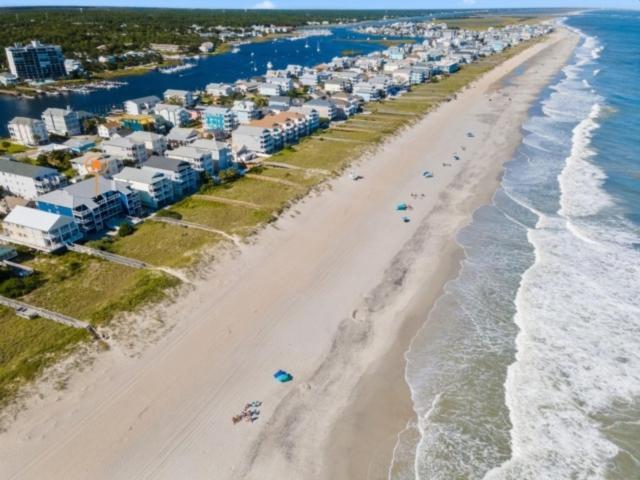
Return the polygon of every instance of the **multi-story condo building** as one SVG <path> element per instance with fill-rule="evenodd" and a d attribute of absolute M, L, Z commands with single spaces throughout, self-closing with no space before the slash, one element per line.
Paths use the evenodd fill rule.
<path fill-rule="evenodd" d="M 317 110 L 311 108 L 300 106 L 293 106 L 288 110 L 293 113 L 304 114 L 307 125 L 307 129 L 308 133 L 312 133 L 318 129 L 320 125 L 320 116 Z"/>
<path fill-rule="evenodd" d="M 116 136 L 108 140 L 103 141 L 101 145 L 103 153 L 112 156 L 120 158 L 124 160 L 128 160 L 136 164 L 141 164 L 147 157 L 147 152 L 144 143 L 135 140 L 130 137 L 120 137 Z"/>
<path fill-rule="evenodd" d="M 72 136 L 81 134 L 81 124 L 77 113 L 68 107 L 67 109 L 55 108 L 48 108 L 43 112 L 41 117 L 45 124 L 48 133 L 63 136 Z"/>
<path fill-rule="evenodd" d="M 191 146 L 197 149 L 210 153 L 213 164 L 214 171 L 216 174 L 220 171 L 231 167 L 232 161 L 232 151 L 226 143 L 213 140 L 203 139 L 198 139 L 192 143 Z"/>
<path fill-rule="evenodd" d="M 167 148 L 167 141 L 165 136 L 153 132 L 143 131 L 136 131 L 126 137 L 137 143 L 143 143 L 147 151 L 148 155 L 162 155 Z"/>
<path fill-rule="evenodd" d="M 231 85 L 222 83 L 209 83 L 205 88 L 207 94 L 216 97 L 229 96 L 233 94 L 233 88 Z"/>
<path fill-rule="evenodd" d="M 237 123 L 236 115 L 232 109 L 223 107 L 207 107 L 202 114 L 204 128 L 209 131 L 216 131 L 228 133 L 232 131 L 236 127 Z"/>
<path fill-rule="evenodd" d="M 161 102 L 161 99 L 156 96 L 146 96 L 138 98 L 129 100 L 124 102 L 125 111 L 130 115 L 139 115 L 149 113 L 155 106 Z"/>
<path fill-rule="evenodd" d="M 259 117 L 259 113 L 254 102 L 247 100 L 238 100 L 234 102 L 232 109 L 236 116 L 237 120 L 239 124 L 247 124 Z"/>
<path fill-rule="evenodd" d="M 11 73 L 22 79 L 28 80 L 41 81 L 60 78 L 65 76 L 66 72 L 64 62 L 65 60 L 60 46 L 43 44 L 35 40 L 26 45 L 16 44 L 5 49 L 7 60 Z"/>
<path fill-rule="evenodd" d="M 14 117 L 8 124 L 9 133 L 12 141 L 28 146 L 36 146 L 48 142 L 48 133 L 44 122 L 40 120 L 23 117 Z"/>
<path fill-rule="evenodd" d="M 60 249 L 69 244 L 81 239 L 83 235 L 74 220 L 69 217 L 23 206 L 16 206 L 3 221 L 3 234 L 12 242 L 48 252 L 52 252 Z"/>
<path fill-rule="evenodd" d="M 148 170 L 154 172 L 159 172 L 163 174 L 168 178 L 172 185 L 174 198 L 177 199 L 192 193 L 197 190 L 199 183 L 199 176 L 189 163 L 185 161 L 169 158 L 162 156 L 151 156 L 142 167 L 143 170 Z"/>
<path fill-rule="evenodd" d="M 66 178 L 56 170 L 48 167 L 36 166 L 22 162 L 15 161 L 3 156 L 0 160 L 0 188 L 9 194 L 30 200 L 34 200 L 38 196 L 66 185 Z"/>
<path fill-rule="evenodd" d="M 97 176 L 48 193 L 37 198 L 36 205 L 38 209 L 72 218 L 83 233 L 99 232 L 108 227 L 111 221 L 115 225 L 117 219 L 128 215 L 137 216 L 141 214 L 142 209 L 139 193 L 127 185 L 117 184 L 114 181 L 101 176 Z"/>
<path fill-rule="evenodd" d="M 183 107 L 179 105 L 175 105 L 160 103 L 155 106 L 154 109 L 155 113 L 163 118 L 174 126 L 180 127 L 188 123 L 190 119 L 190 116 L 187 110 Z"/>
<path fill-rule="evenodd" d="M 232 132 L 232 143 L 234 151 L 240 151 L 243 147 L 252 152 L 264 154 L 271 154 L 274 150 L 274 141 L 268 128 L 248 125 L 242 125 Z"/>
<path fill-rule="evenodd" d="M 139 193 L 140 199 L 143 206 L 153 210 L 160 208 L 170 203 L 174 200 L 174 191 L 172 183 L 162 172 L 139 168 L 125 167 L 122 171 L 113 177 L 115 184 L 119 185 L 127 186 Z"/>
<path fill-rule="evenodd" d="M 320 116 L 320 117 L 325 118 L 332 120 L 336 118 L 337 110 L 335 104 L 331 100 L 321 99 L 317 99 L 309 100 L 302 105 L 304 111 L 316 110 Z"/>
<path fill-rule="evenodd" d="M 173 159 L 187 161 L 196 172 L 204 172 L 211 176 L 215 176 L 215 172 L 211 152 L 202 149 L 198 149 L 190 145 L 188 146 L 182 146 L 166 152 L 166 156 Z"/>

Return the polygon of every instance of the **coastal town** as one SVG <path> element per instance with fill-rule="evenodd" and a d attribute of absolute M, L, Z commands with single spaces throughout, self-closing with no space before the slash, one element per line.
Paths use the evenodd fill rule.
<path fill-rule="evenodd" d="M 161 94 L 128 99 L 105 115 L 66 108 L 46 108 L 39 118 L 15 117 L 7 125 L 10 138 L 0 142 L 0 175 L 4 280 L 18 286 L 3 290 L 0 302 L 22 316 L 48 318 L 60 323 L 86 327 L 97 336 L 92 319 L 110 318 L 103 310 L 81 315 L 81 320 L 60 316 L 55 291 L 47 294 L 46 310 L 28 302 L 38 296 L 37 276 L 39 268 L 66 268 L 66 263 L 81 264 L 87 256 L 129 270 L 146 270 L 153 288 L 136 284 L 131 305 L 159 297 L 156 290 L 171 287 L 186 277 L 177 271 L 191 264 L 196 252 L 209 242 L 203 235 L 236 242 L 272 218 L 274 208 L 303 195 L 309 188 L 343 168 L 342 157 L 351 157 L 384 137 L 385 125 L 401 125 L 423 110 L 412 109 L 411 93 L 425 85 L 441 85 L 481 63 L 550 33 L 554 28 L 552 23 L 521 24 L 478 31 L 450 28 L 444 23 L 432 23 L 419 29 L 419 39 L 364 55 L 342 56 L 312 67 L 291 64 L 281 69 L 269 68 L 263 74 L 229 83 L 210 83 L 202 90 L 168 89 Z M 28 44 L 9 46 L 5 51 L 10 72 L 0 74 L 4 82 L 44 81 L 66 77 L 67 60 L 59 47 L 34 41 Z M 297 165 L 287 163 L 288 156 L 311 144 L 321 147 Z M 409 109 L 390 113 L 392 106 L 401 104 L 407 97 Z M 451 99 L 457 87 L 442 89 L 442 100 Z M 371 137 L 364 124 L 383 126 Z M 278 202 L 265 200 L 265 184 Z M 171 230 L 171 236 L 163 237 L 158 225 Z M 160 250 L 164 257 L 160 263 L 153 256 Z M 229 189 L 244 184 L 238 195 Z M 130 241 L 145 232 L 145 240 Z"/>

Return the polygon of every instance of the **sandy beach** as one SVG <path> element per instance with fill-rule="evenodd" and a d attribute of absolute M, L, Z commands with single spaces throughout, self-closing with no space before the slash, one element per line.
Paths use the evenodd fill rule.
<path fill-rule="evenodd" d="M 502 168 L 520 142 L 520 128 L 531 103 L 567 60 L 577 42 L 576 36 L 562 30 L 494 69 L 457 96 L 353 166 L 364 179 L 355 183 L 346 175 L 303 200 L 261 232 L 255 241 L 227 254 L 162 314 L 174 328 L 136 356 L 116 342 L 88 368 L 72 377 L 65 390 L 32 398 L 0 439 L 0 476 L 4 479 L 193 479 L 386 478 L 396 436 L 412 416 L 409 392 L 404 380 L 403 353 L 446 281 L 456 274 L 461 253 L 455 242 L 456 231 L 468 223 L 475 209 L 492 199 Z M 230 419 L 253 400 L 263 401 L 258 421 L 233 425 Z M 280 368 L 293 373 L 293 382 L 278 384 L 271 374 Z M 395 207 L 400 201 L 412 205 L 407 224 Z M 424 179 L 423 170 L 433 171 L 434 178 Z"/>

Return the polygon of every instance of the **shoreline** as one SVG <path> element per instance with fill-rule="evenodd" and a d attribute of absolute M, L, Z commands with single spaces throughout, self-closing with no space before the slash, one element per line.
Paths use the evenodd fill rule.
<path fill-rule="evenodd" d="M 442 105 L 359 164 L 366 181 L 355 184 L 344 176 L 331 182 L 333 193 L 320 192 L 302 200 L 294 210 L 263 231 L 260 240 L 223 260 L 178 303 L 167 308 L 166 316 L 179 318 L 172 332 L 133 360 L 120 348 L 96 360 L 97 367 L 72 379 L 65 395 L 32 400 L 32 418 L 21 417 L 0 440 L 7 478 L 42 478 L 42 472 L 63 478 L 174 478 L 187 472 L 194 478 L 282 478 L 299 468 L 306 478 L 321 471 L 316 460 L 307 466 L 306 459 L 317 457 L 318 438 L 329 438 L 331 412 L 348 406 L 354 384 L 389 347 L 389 338 L 381 338 L 378 328 L 393 339 L 399 328 L 394 321 L 415 295 L 399 291 L 414 280 L 413 264 L 421 248 L 415 237 L 428 237 L 440 245 L 451 246 L 448 237 L 431 234 L 435 225 L 453 229 L 467 218 L 467 213 L 437 205 L 467 198 L 469 179 L 475 185 L 493 176 L 466 158 L 450 169 L 433 165 L 436 176 L 424 202 L 418 199 L 412 217 L 425 219 L 389 229 L 399 218 L 388 206 L 425 187 L 425 180 L 415 173 L 424 166 L 422 129 L 443 119 L 456 120 L 456 112 L 469 104 L 468 98 L 502 72 L 512 70 L 546 42 L 514 56 L 457 95 L 459 100 Z M 228 420 L 247 400 L 262 399 L 264 420 L 255 425 L 233 427 Z M 439 141 L 441 151 L 451 150 L 467 123 L 437 135 L 431 131 L 428 136 Z M 289 386 L 274 385 L 270 373 L 277 367 L 293 369 L 295 381 Z M 446 277 L 451 275 L 452 257 L 440 263 L 442 279 L 434 281 L 433 299 L 437 297 Z M 397 151 L 407 148 L 406 170 L 397 167 Z M 322 396 L 345 384 L 352 386 L 334 397 Z M 308 426 L 319 434 L 295 442 Z M 352 356 L 339 357 L 344 348 L 360 355 L 351 366 Z M 347 365 L 346 376 L 335 379 L 336 367 Z M 82 460 L 70 463 L 65 457 L 70 454 Z M 495 99 L 494 105 L 507 103 L 504 97 Z M 91 437 L 91 432 L 101 431 L 100 438 Z M 488 147 L 490 157 L 496 149 Z"/>
<path fill-rule="evenodd" d="M 406 360 L 405 356 L 418 332 L 429 328 L 429 313 L 444 291 L 446 284 L 458 276 L 465 256 L 464 249 L 454 241 L 443 254 L 443 258 L 435 276 L 426 275 L 416 279 L 416 293 L 399 314 L 402 324 L 390 347 L 363 376 L 351 397 L 350 402 L 336 421 L 327 443 L 325 464 L 332 465 L 326 478 L 338 479 L 363 478 L 387 478 L 392 469 L 392 461 L 399 437 L 415 419 L 410 388 L 405 379 Z M 510 144 L 503 153 L 504 161 L 494 165 L 494 175 L 486 175 L 492 184 L 478 194 L 470 203 L 475 205 L 471 213 L 490 202 L 499 187 L 504 170 L 504 163 L 509 160 L 523 138 L 520 133 L 511 139 Z M 538 95 L 565 64 L 569 53 L 573 53 L 573 47 L 569 52 L 565 51 L 566 60 L 558 65 L 547 75 L 548 81 L 537 85 Z M 517 73 L 513 71 L 500 79 L 491 87 L 497 91 L 508 89 L 510 78 Z M 526 75 L 529 68 L 534 68 L 537 56 L 520 64 L 518 68 L 524 70 L 517 76 Z M 376 416 L 381 412 L 393 412 L 385 422 L 379 423 L 365 421 Z M 382 444 L 374 450 L 369 450 L 361 438 L 375 439 Z M 527 108 L 514 123 L 522 125 L 535 99 L 531 98 Z M 380 378 L 392 379 L 385 389 L 379 388 Z M 350 455 L 345 455 L 339 451 L 350 445 Z M 374 458 L 381 450 L 382 458 Z M 429 287 L 427 283 L 435 283 L 436 287 Z"/>

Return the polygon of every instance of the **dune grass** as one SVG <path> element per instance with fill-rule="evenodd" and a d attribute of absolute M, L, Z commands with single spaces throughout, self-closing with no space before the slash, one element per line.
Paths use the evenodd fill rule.
<path fill-rule="evenodd" d="M 35 378 L 46 366 L 50 365 L 69 352 L 80 342 L 90 338 L 89 333 L 85 330 L 64 326 L 48 320 L 37 318 L 29 320 L 16 316 L 11 309 L 0 306 L 0 406 L 4 404 L 11 399 L 21 385 Z"/>
<path fill-rule="evenodd" d="M 203 248 L 221 241 L 221 237 L 209 232 L 175 225 L 149 221 L 137 227 L 132 235 L 114 240 L 110 247 L 111 251 L 117 254 L 137 259 L 155 266 L 178 268 L 183 268 L 191 266 L 196 263 Z"/>

